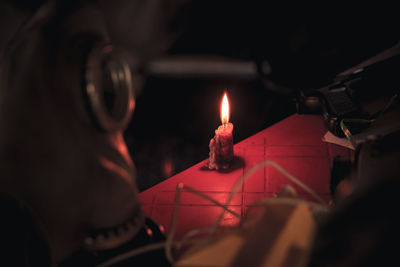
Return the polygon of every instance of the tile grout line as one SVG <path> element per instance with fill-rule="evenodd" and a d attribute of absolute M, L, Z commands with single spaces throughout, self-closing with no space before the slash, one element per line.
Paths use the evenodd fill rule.
<path fill-rule="evenodd" d="M 153 216 L 153 212 L 155 208 L 156 204 L 156 196 L 159 194 L 157 193 L 155 194 L 154 195 L 152 199 L 152 202 L 150 206 L 150 214 L 151 216 L 150 215 L 151 219 Z"/>
<path fill-rule="evenodd" d="M 264 185 L 263 192 L 264 196 L 265 196 L 267 184 L 266 170 L 266 166 L 264 166 L 263 169 L 263 179 L 264 183 L 263 187 Z M 267 144 L 266 137 L 263 138 L 264 144 L 263 155 L 263 159 L 265 162 L 266 158 L 266 150 Z"/>

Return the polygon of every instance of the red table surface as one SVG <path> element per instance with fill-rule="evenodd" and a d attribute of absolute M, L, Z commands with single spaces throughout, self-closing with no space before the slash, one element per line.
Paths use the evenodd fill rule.
<path fill-rule="evenodd" d="M 169 230 L 174 204 L 174 197 L 177 184 L 182 183 L 196 189 L 220 202 L 225 203 L 234 183 L 247 171 L 256 164 L 264 160 L 273 160 L 314 190 L 319 196 L 327 201 L 331 200 L 329 188 L 330 170 L 334 157 L 338 155 L 349 159 L 352 155 L 352 151 L 343 147 L 323 142 L 322 137 L 327 131 L 321 116 L 313 115 L 301 115 L 295 114 L 268 128 L 234 145 L 234 151 L 237 163 L 231 171 L 227 172 L 210 171 L 204 168 L 207 159 L 164 181 L 139 194 L 145 214 Z M 243 216 L 251 203 L 260 198 L 271 197 L 278 192 L 287 184 L 293 185 L 299 194 L 300 198 L 312 200 L 311 196 L 295 185 L 271 166 L 267 166 L 260 169 L 248 179 L 243 184 L 231 203 L 229 208 Z M 221 208 L 190 192 L 182 192 L 180 206 L 180 213 L 176 233 L 176 239 L 182 238 L 189 230 L 203 227 L 212 226 L 221 212 Z M 239 221 L 232 215 L 226 212 L 221 225 L 234 225 Z"/>

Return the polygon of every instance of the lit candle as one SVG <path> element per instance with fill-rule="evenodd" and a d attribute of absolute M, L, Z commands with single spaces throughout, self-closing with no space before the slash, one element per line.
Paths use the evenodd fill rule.
<path fill-rule="evenodd" d="M 207 165 L 208 169 L 225 169 L 229 168 L 231 163 L 233 159 L 233 138 L 232 134 L 233 128 L 233 124 L 229 122 L 229 104 L 227 94 L 225 91 L 221 104 L 221 109 L 220 113 L 222 125 L 219 126 L 215 131 L 215 136 L 210 140 L 209 147 L 210 150 L 209 155 L 209 161 Z"/>

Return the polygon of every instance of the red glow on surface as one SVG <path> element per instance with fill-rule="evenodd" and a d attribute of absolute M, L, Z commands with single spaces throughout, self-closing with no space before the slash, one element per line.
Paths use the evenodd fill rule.
<path fill-rule="evenodd" d="M 295 114 L 235 145 L 235 155 L 243 160 L 243 164 L 226 172 L 208 171 L 204 169 L 207 159 L 140 193 L 140 199 L 151 218 L 163 225 L 168 233 L 173 213 L 177 188 L 182 189 L 182 183 L 197 190 L 221 203 L 225 203 L 236 181 L 258 163 L 267 159 L 274 161 L 301 181 L 309 186 L 323 199 L 328 202 L 330 198 L 329 182 L 330 178 L 330 171 L 334 158 L 339 155 L 347 160 L 354 156 L 352 150 L 333 144 L 322 142 L 321 138 L 327 131 L 322 116 Z M 288 179 L 275 169 L 269 166 L 260 169 L 252 174 L 242 185 L 230 204 L 229 208 L 238 214 L 245 215 L 252 204 L 265 197 L 269 198 L 275 195 L 274 192 L 281 192 L 286 184 L 290 184 L 296 191 L 300 199 L 311 201 L 316 201 L 313 197 Z M 221 213 L 221 208 L 190 192 L 182 190 L 176 238 L 181 238 L 194 229 L 213 226 L 217 218 Z M 226 211 L 221 222 L 222 226 L 234 227 L 239 223 L 238 219 Z"/>
<path fill-rule="evenodd" d="M 228 123 L 229 122 L 230 112 L 229 102 L 228 99 L 227 94 L 225 91 L 221 104 L 221 109 L 220 113 L 221 121 L 223 125 Z"/>
<path fill-rule="evenodd" d="M 174 165 L 172 161 L 172 160 L 167 158 L 166 160 L 165 158 L 162 164 L 162 170 L 163 174 L 165 177 L 169 177 L 173 174 L 174 170 Z"/>
<path fill-rule="evenodd" d="M 152 236 L 153 234 L 152 230 L 149 228 L 147 228 L 146 231 L 149 236 Z"/>

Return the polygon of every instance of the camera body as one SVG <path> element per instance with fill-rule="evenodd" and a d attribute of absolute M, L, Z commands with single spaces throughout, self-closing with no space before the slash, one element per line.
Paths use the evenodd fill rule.
<path fill-rule="evenodd" d="M 356 99 L 356 92 L 352 87 L 353 85 L 358 83 L 362 78 L 356 74 L 355 76 L 347 77 L 319 89 L 307 92 L 301 92 L 300 97 L 297 103 L 297 112 L 301 114 L 321 114 L 323 117 L 327 128 L 334 134 L 339 137 L 344 137 L 344 134 L 340 127 L 340 121 L 344 119 L 369 119 L 370 115 L 362 110 Z M 353 133 L 357 133 L 367 126 L 365 125 L 350 125 L 351 131 Z"/>
<path fill-rule="evenodd" d="M 400 80 L 396 72 L 400 65 L 400 55 L 395 55 L 374 63 L 357 68 L 339 75 L 328 85 L 315 90 L 301 91 L 297 100 L 297 112 L 301 114 L 322 114 L 328 129 L 334 134 L 339 137 L 345 137 L 339 123 L 345 119 L 364 121 L 373 120 L 380 116 L 386 107 L 380 107 L 380 110 L 371 109 L 371 103 L 380 101 L 387 104 L 391 101 L 393 97 L 399 94 Z M 365 128 L 369 127 L 369 123 L 352 123 L 346 122 L 346 125 L 352 134 L 356 134 L 362 132 Z"/>

